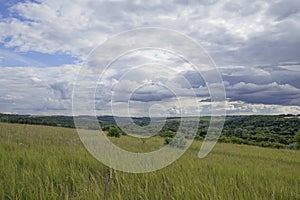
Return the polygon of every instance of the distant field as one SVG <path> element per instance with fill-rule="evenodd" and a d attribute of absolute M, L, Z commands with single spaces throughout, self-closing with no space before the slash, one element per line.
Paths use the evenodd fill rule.
<path fill-rule="evenodd" d="M 0 123 L 0 199 L 7 199 L 145 199 L 267 199 L 285 199 L 292 200 L 300 199 L 300 151 L 281 149 L 272 149 L 241 145 L 229 144 L 217 144 L 213 151 L 204 159 L 198 159 L 197 155 L 201 145 L 200 141 L 194 142 L 187 152 L 177 161 L 164 169 L 155 172 L 143 174 L 131 174 L 119 172 L 108 168 L 95 159 L 85 150 L 78 137 L 75 129 L 43 126 L 10 124 Z M 156 137 L 149 140 L 134 139 L 128 136 L 123 136 L 119 138 L 112 138 L 113 142 L 121 147 L 134 151 L 151 151 L 163 146 L 164 138 Z"/>

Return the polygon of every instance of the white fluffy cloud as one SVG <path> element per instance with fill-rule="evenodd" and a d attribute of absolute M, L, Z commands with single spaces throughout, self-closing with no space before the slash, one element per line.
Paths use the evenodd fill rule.
<path fill-rule="evenodd" d="M 245 0 L 232 2 L 228 0 L 210 1 L 212 3 L 204 3 L 200 1 L 109 1 L 90 0 L 86 1 L 75 0 L 57 1 L 53 0 L 47 1 L 40 0 L 35 2 L 18 3 L 9 9 L 16 17 L 2 19 L 0 23 L 1 41 L 10 36 L 10 40 L 4 43 L 8 47 L 16 47 L 23 51 L 31 50 L 48 53 L 52 53 L 60 51 L 78 55 L 86 55 L 89 51 L 109 37 L 114 34 L 134 28 L 151 26 L 171 28 L 182 32 L 197 40 L 212 53 L 222 53 L 239 52 L 236 50 L 243 49 L 240 55 L 251 53 L 252 45 L 259 45 L 254 41 L 258 41 L 263 45 L 273 41 L 276 42 L 281 37 L 299 40 L 299 35 L 294 33 L 299 27 L 299 14 L 296 4 L 292 10 L 291 3 L 287 5 L 284 1 L 280 1 L 284 8 L 280 10 L 280 3 L 276 3 L 260 0 L 250 2 Z M 285 32 L 283 36 L 277 34 Z M 228 55 L 227 59 L 233 59 Z"/>
<path fill-rule="evenodd" d="M 47 68 L 25 67 L 1 67 L 0 82 L 1 86 L 0 91 L 1 96 L 0 99 L 0 104 L 1 112 L 8 112 L 26 114 L 71 114 L 71 94 L 72 86 L 78 70 L 78 67 L 66 65 L 66 66 Z"/>

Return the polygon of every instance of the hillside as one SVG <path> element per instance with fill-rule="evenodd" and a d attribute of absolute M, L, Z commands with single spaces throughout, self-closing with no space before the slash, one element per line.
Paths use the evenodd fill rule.
<path fill-rule="evenodd" d="M 226 119 L 221 137 L 220 137 L 218 142 L 244 144 L 266 147 L 281 148 L 288 148 L 295 149 L 294 138 L 297 131 L 300 130 L 300 121 L 299 116 L 287 115 L 265 116 L 253 115 L 251 116 L 227 116 Z M 75 128 L 73 117 L 69 116 L 41 116 L 19 115 L 12 115 L 0 114 L 0 122 L 43 125 L 58 126 L 62 127 Z M 163 137 L 173 137 L 178 129 L 180 122 L 179 118 L 168 118 L 163 128 L 158 134 Z M 206 134 L 210 119 L 209 117 L 201 117 L 196 137 L 197 140 L 203 140 Z M 99 116 L 98 119 L 103 130 L 106 131 L 112 126 L 116 126 L 114 116 Z M 147 125 L 150 120 L 146 118 L 133 118 L 136 124 L 143 126 Z M 80 116 L 76 118 L 80 118 L 88 120 L 90 116 Z M 155 120 L 162 120 L 158 118 Z M 120 132 L 125 133 L 120 130 Z"/>
<path fill-rule="evenodd" d="M 56 127 L 12 124 L 0 123 L 0 199 L 7 199 L 201 199 L 300 199 L 300 177 L 299 173 L 300 167 L 300 151 L 270 149 L 250 146 L 229 144 L 217 144 L 213 151 L 204 159 L 199 159 L 197 155 L 201 142 L 197 140 L 181 158 L 166 168 L 155 172 L 143 174 L 131 174 L 115 171 L 103 165 L 93 158 L 83 147 L 74 129 L 69 129 Z M 126 136 L 119 138 L 109 138 L 118 146 L 135 151 L 147 151 L 151 148 L 159 148 L 163 143 L 163 138 L 155 137 L 149 140 L 143 141 Z"/>

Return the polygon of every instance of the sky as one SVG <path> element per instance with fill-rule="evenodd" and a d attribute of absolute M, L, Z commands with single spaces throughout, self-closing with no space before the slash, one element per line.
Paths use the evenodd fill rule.
<path fill-rule="evenodd" d="M 151 1 L 133 0 L 64 0 L 6 1 L 0 0 L 0 113 L 9 113 L 43 115 L 72 115 L 72 91 L 79 73 L 93 51 L 115 35 L 134 29 L 155 27 L 173 30 L 182 33 L 197 42 L 213 60 L 223 80 L 226 96 L 226 114 L 300 114 L 300 0 L 251 0 L 155 0 Z M 160 116 L 166 114 L 170 116 L 182 114 L 187 115 L 209 115 L 211 103 L 206 83 L 192 65 L 169 53 L 156 49 L 145 49 L 135 51 L 118 59 L 104 74 L 95 91 L 95 107 L 99 115 L 111 114 L 126 115 L 129 105 L 131 115 L 142 116 L 149 114 Z M 81 114 L 91 114 L 85 108 L 83 100 Z"/>

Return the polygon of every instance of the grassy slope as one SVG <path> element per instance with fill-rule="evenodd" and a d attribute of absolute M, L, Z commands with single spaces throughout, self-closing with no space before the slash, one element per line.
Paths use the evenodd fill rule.
<path fill-rule="evenodd" d="M 0 199 L 62 199 L 66 198 L 73 199 L 269 199 L 300 199 L 300 151 L 268 149 L 250 146 L 227 144 L 218 144 L 210 155 L 204 159 L 198 159 L 197 155 L 201 142 L 195 142 L 185 154 L 176 162 L 166 168 L 153 173 L 141 174 L 130 174 L 114 171 L 101 164 L 86 152 L 79 140 L 75 130 L 53 127 L 7 124 L 0 124 Z M 163 139 L 157 137 L 151 140 L 144 141 L 127 137 L 113 138 L 114 143 L 127 149 L 147 151 L 157 148 L 163 144 Z"/>

